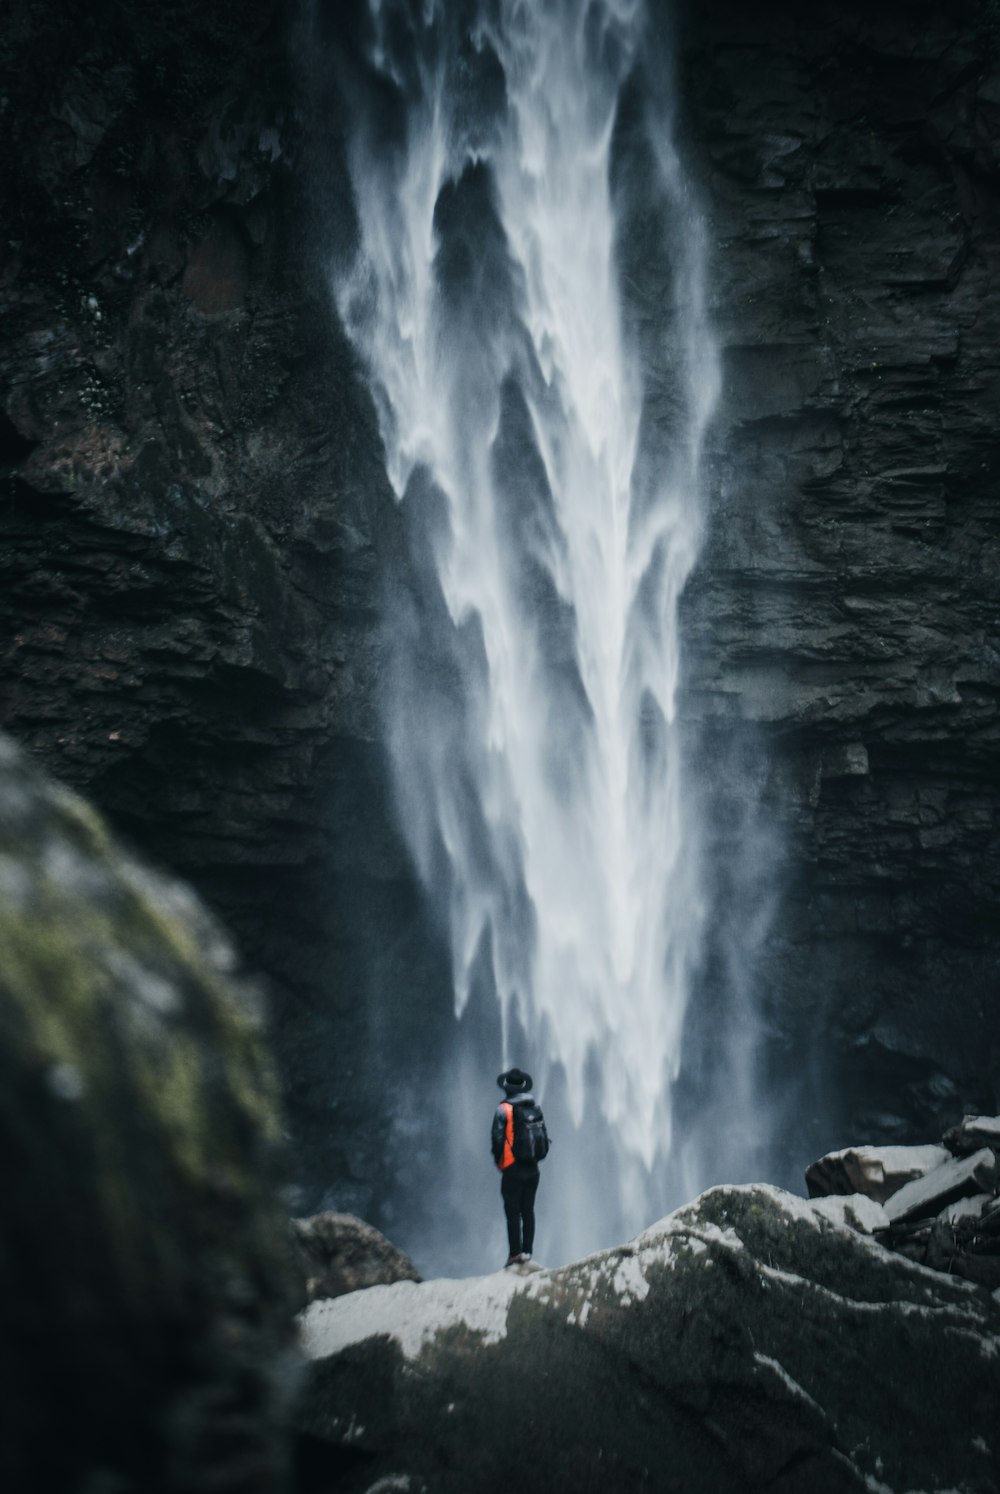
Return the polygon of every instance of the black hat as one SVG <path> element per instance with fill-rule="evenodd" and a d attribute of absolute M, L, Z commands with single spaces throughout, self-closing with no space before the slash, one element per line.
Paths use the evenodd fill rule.
<path fill-rule="evenodd" d="M 509 1092 L 518 1092 L 531 1090 L 532 1084 L 532 1079 L 530 1075 L 515 1067 L 499 1075 L 497 1079 L 498 1086 Z"/>

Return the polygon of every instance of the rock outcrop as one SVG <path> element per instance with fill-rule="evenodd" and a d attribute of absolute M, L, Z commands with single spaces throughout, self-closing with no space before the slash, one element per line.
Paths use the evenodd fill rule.
<path fill-rule="evenodd" d="M 229 942 L 186 888 L 151 873 L 116 846 L 97 814 L 74 795 L 51 786 L 0 736 L 0 1143 L 4 1180 L 0 1230 L 0 1363 L 4 1432 L 0 1444 L 0 1485 L 12 1494 L 44 1489 L 120 1491 L 124 1494 L 266 1494 L 286 1487 L 285 1439 L 278 1418 L 293 1351 L 294 1279 L 285 1223 L 277 1203 L 279 1123 L 274 1075 L 263 1048 L 256 991 L 239 977 Z"/>
<path fill-rule="evenodd" d="M 526 1280 L 503 1272 L 487 1278 L 382 1287 L 312 1306 L 303 1317 L 303 1342 L 312 1362 L 295 1414 L 301 1428 L 341 1449 L 344 1490 L 477 1491 L 525 1490 L 525 1494 L 655 1489 L 697 1494 L 744 1494 L 757 1489 L 799 1494 L 963 1488 L 970 1494 L 993 1494 L 1000 1474 L 995 1408 L 1000 1389 L 1000 1301 L 975 1285 L 921 1269 L 843 1222 L 849 1199 L 806 1202 L 773 1188 L 715 1188 L 623 1247 Z"/>
<path fill-rule="evenodd" d="M 810 1195 L 835 1197 L 846 1191 L 841 1184 L 850 1177 L 858 1194 L 882 1205 L 882 1217 L 867 1224 L 883 1244 L 920 1263 L 1000 1291 L 1000 1117 L 968 1116 L 945 1133 L 943 1147 L 859 1148 L 827 1155 L 806 1169 Z"/>
<path fill-rule="evenodd" d="M 292 1221 L 293 1240 L 305 1280 L 307 1302 L 336 1297 L 365 1288 L 402 1281 L 420 1282 L 421 1278 L 407 1256 L 370 1225 L 352 1215 L 324 1212 L 317 1215 Z"/>
<path fill-rule="evenodd" d="M 945 1146 L 905 1147 L 856 1147 L 828 1154 L 806 1169 L 805 1179 L 810 1197 L 863 1193 L 878 1202 L 883 1202 L 911 1181 L 922 1177 L 949 1161 L 951 1155 Z"/>

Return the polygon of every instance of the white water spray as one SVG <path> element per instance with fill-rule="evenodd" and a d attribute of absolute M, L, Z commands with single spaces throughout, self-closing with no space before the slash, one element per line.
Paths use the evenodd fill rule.
<path fill-rule="evenodd" d="M 372 379 L 391 482 L 400 502 L 427 513 L 424 597 L 397 638 L 397 685 L 388 702 L 388 728 L 404 830 L 428 890 L 446 899 L 458 1016 L 485 961 L 502 1011 L 505 1044 L 516 1031 L 527 1048 L 496 1057 L 531 1064 L 540 1083 L 561 1069 L 575 1126 L 598 1105 L 615 1150 L 616 1229 L 640 1228 L 663 1202 L 671 1143 L 671 1089 L 680 1069 L 683 1022 L 704 924 L 697 827 L 689 810 L 674 710 L 679 668 L 677 606 L 700 540 L 699 457 L 718 382 L 704 308 L 702 234 L 661 107 L 647 99 L 645 118 L 654 192 L 673 223 L 670 306 L 657 309 L 671 341 L 661 352 L 677 390 L 668 429 L 650 410 L 637 348 L 625 329 L 611 157 L 620 97 L 646 42 L 640 0 L 485 0 L 463 23 L 452 6 L 371 0 L 370 64 L 392 102 L 391 129 L 360 117 L 348 149 L 359 224 L 358 255 L 336 279 L 337 306 Z M 587 1193 L 588 1149 L 565 1146 L 555 1154 L 571 1198 Z M 565 1251 L 602 1243 L 568 1221 L 560 1236 Z"/>

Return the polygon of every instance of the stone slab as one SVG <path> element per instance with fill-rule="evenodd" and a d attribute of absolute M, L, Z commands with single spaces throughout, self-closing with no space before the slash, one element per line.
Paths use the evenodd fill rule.
<path fill-rule="evenodd" d="M 949 1224 L 954 1224 L 963 1218 L 981 1218 L 986 1209 L 993 1201 L 992 1195 L 988 1193 L 977 1193 L 960 1199 L 950 1204 L 937 1216 L 939 1220 Z"/>
<path fill-rule="evenodd" d="M 951 1154 L 944 1146 L 934 1145 L 869 1147 L 852 1147 L 825 1155 L 806 1170 L 805 1178 L 810 1197 L 861 1193 L 882 1204 L 906 1184 L 931 1172 L 951 1160 Z"/>
<path fill-rule="evenodd" d="M 1000 1152 L 1000 1116 L 982 1116 L 966 1115 L 960 1124 L 948 1130 L 943 1139 L 950 1152 L 957 1156 L 966 1156 L 984 1147 L 988 1147 Z"/>
<path fill-rule="evenodd" d="M 890 1221 L 883 1206 L 866 1194 L 856 1193 L 848 1195 L 831 1195 L 817 1199 L 812 1206 L 815 1214 L 865 1234 L 871 1234 L 889 1227 Z"/>
<path fill-rule="evenodd" d="M 965 1196 L 993 1190 L 997 1174 L 996 1156 L 992 1150 L 984 1148 L 967 1158 L 950 1160 L 932 1172 L 907 1184 L 886 1201 L 885 1208 L 890 1220 L 894 1222 L 938 1214 L 946 1205 Z"/>

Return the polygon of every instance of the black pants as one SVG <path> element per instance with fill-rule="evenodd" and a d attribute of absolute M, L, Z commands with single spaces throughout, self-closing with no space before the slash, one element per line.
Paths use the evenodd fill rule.
<path fill-rule="evenodd" d="M 534 1202 L 539 1180 L 539 1170 L 536 1162 L 514 1162 L 501 1174 L 501 1191 L 507 1224 L 509 1251 L 510 1256 L 532 1253 L 535 1229 Z"/>

